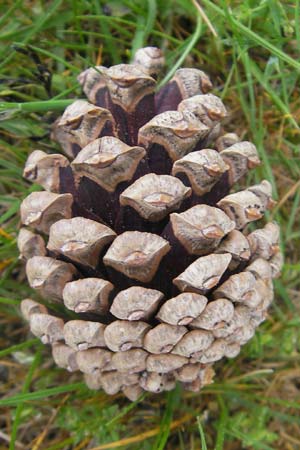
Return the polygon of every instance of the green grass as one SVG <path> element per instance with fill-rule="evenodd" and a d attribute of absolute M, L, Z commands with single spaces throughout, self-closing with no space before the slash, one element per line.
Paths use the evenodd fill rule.
<path fill-rule="evenodd" d="M 300 394 L 300 276 L 299 252 L 300 246 L 300 87 L 300 2 L 274 0 L 218 1 L 202 0 L 201 4 L 215 32 L 211 31 L 191 0 L 120 0 L 15 1 L 2 0 L 0 7 L 0 267 L 1 275 L 0 284 L 0 448 L 45 450 L 68 449 L 185 450 L 277 449 L 288 450 L 300 448 L 299 406 Z M 30 335 L 20 316 L 18 305 L 21 299 L 33 295 L 25 280 L 23 266 L 19 263 L 15 240 L 19 222 L 18 210 L 21 200 L 38 186 L 31 186 L 22 179 L 22 168 L 29 153 L 36 148 L 47 150 L 55 147 L 50 141 L 51 124 L 72 100 L 83 95 L 75 78 L 86 67 L 97 64 L 109 65 L 131 60 L 134 50 L 146 44 L 157 45 L 165 49 L 167 66 L 161 83 L 165 83 L 180 65 L 194 66 L 207 71 L 214 82 L 216 93 L 221 96 L 231 113 L 228 130 L 234 130 L 257 145 L 263 164 L 245 180 L 252 183 L 264 177 L 272 183 L 278 203 L 271 215 L 281 225 L 282 248 L 285 253 L 285 264 L 281 278 L 275 282 L 276 300 L 266 321 L 236 359 L 218 363 L 214 384 L 203 389 L 200 394 L 186 393 L 179 389 L 160 396 L 146 395 L 131 405 L 120 396 L 108 397 L 102 392 L 93 393 L 86 388 L 77 374 L 69 374 L 53 366 L 49 351 Z M 51 91 L 47 85 L 46 74 L 52 74 Z"/>

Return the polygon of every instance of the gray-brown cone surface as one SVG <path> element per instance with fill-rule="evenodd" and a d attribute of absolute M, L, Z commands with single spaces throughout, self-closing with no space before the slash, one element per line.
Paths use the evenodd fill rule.
<path fill-rule="evenodd" d="M 137 51 L 133 64 L 122 64 L 108 68 L 100 66 L 87 69 L 78 79 L 88 100 L 76 100 L 54 124 L 53 137 L 61 146 L 64 155 L 35 150 L 29 157 L 24 170 L 25 178 L 43 187 L 44 191 L 30 193 L 21 206 L 22 227 L 18 239 L 21 260 L 25 261 L 28 282 L 47 302 L 48 308 L 32 299 L 22 300 L 21 311 L 33 334 L 51 346 L 54 363 L 69 371 L 81 371 L 90 389 L 102 389 L 110 395 L 122 392 L 131 400 L 137 399 L 144 390 L 155 393 L 174 388 L 177 381 L 186 389 L 196 391 L 213 380 L 213 363 L 224 358 L 235 358 L 245 343 L 254 335 L 256 327 L 264 321 L 273 298 L 272 278 L 279 276 L 282 261 L 279 245 L 279 226 L 275 223 L 268 223 L 260 229 L 253 226 L 273 204 L 270 182 L 264 181 L 246 189 L 234 191 L 232 186 L 260 163 L 258 152 L 252 143 L 240 140 L 236 133 L 223 133 L 222 120 L 229 115 L 221 100 L 210 92 L 212 85 L 206 74 L 198 69 L 178 69 L 170 82 L 156 93 L 156 81 L 163 67 L 164 58 L 160 49 L 148 47 Z M 62 305 L 60 317 L 51 309 L 51 301 Z"/>

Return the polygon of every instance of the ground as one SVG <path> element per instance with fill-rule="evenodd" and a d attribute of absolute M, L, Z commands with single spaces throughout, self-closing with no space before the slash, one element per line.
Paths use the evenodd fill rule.
<path fill-rule="evenodd" d="M 300 365 L 300 317 L 299 278 L 300 220 L 300 133 L 299 129 L 300 107 L 299 93 L 300 55 L 300 2 L 272 0 L 222 1 L 201 0 L 201 7 L 191 0 L 64 0 L 45 1 L 3 0 L 0 6 L 0 151 L 0 226 L 1 256 L 0 308 L 0 449 L 129 449 L 208 450 L 271 449 L 291 450 L 300 448 Z M 32 294 L 25 281 L 23 266 L 19 263 L 16 245 L 16 234 L 20 222 L 18 212 L 20 201 L 35 188 L 22 179 L 22 168 L 29 152 L 37 148 L 45 150 L 53 148 L 50 139 L 51 124 L 72 98 L 82 96 L 76 77 L 79 72 L 93 64 L 110 65 L 129 60 L 134 50 L 144 45 L 157 45 L 165 50 L 167 65 L 165 74 L 168 79 L 179 65 L 201 68 L 209 73 L 214 83 L 216 94 L 221 95 L 230 112 L 227 128 L 254 142 L 264 163 L 245 181 L 253 182 L 266 177 L 272 184 L 277 204 L 270 216 L 281 224 L 281 245 L 286 257 L 281 277 L 276 282 L 276 298 L 267 320 L 237 358 L 218 364 L 215 382 L 198 393 L 184 393 L 179 389 L 161 396 L 147 395 L 132 405 L 119 395 L 112 397 L 89 391 L 78 376 L 54 367 L 49 351 L 30 335 L 19 311 L 19 300 Z"/>

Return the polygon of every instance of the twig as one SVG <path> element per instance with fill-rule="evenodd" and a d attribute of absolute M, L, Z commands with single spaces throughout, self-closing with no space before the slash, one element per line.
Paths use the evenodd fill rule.
<path fill-rule="evenodd" d="M 135 443 L 143 441 L 148 438 L 157 435 L 161 427 L 157 427 L 152 429 L 151 429 L 138 435 L 123 439 L 96 447 L 95 447 L 90 450 L 100 450 L 113 449 Z M 188 414 L 179 420 L 173 421 L 170 426 L 171 430 L 180 426 L 186 422 L 192 420 L 193 416 Z"/>
<path fill-rule="evenodd" d="M 298 189 L 299 187 L 300 189 L 300 180 L 292 186 L 281 199 L 276 206 L 272 212 L 272 218 L 276 214 L 283 205 L 289 198 L 290 197 L 295 194 Z"/>
<path fill-rule="evenodd" d="M 207 25 L 214 37 L 218 37 L 218 35 L 216 31 L 208 17 L 202 7 L 198 4 L 197 0 L 192 0 L 193 3 L 196 8 L 201 16 L 203 20 Z"/>
<path fill-rule="evenodd" d="M 0 439 L 3 439 L 5 442 L 10 443 L 11 439 L 11 437 L 5 433 L 1 431 L 0 432 Z M 25 447 L 21 442 L 17 441 L 14 442 L 16 448 L 24 449 Z"/>
<path fill-rule="evenodd" d="M 58 406 L 54 411 L 50 417 L 44 428 L 41 433 L 36 439 L 36 441 L 33 446 L 31 450 L 38 450 L 41 448 L 41 444 L 42 444 L 46 437 L 50 427 L 55 419 L 62 406 L 63 406 L 70 396 L 70 394 L 67 394 L 62 400 Z"/>

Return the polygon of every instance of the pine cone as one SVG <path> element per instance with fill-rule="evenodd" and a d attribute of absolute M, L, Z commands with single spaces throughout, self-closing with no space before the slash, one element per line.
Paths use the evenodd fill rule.
<path fill-rule="evenodd" d="M 221 100 L 209 92 L 212 86 L 206 74 L 196 69 L 179 69 L 169 83 L 155 93 L 156 80 L 163 65 L 163 57 L 160 49 L 150 47 L 138 50 L 133 64 L 91 68 L 81 74 L 78 79 L 89 101 L 76 100 L 54 125 L 53 138 L 59 142 L 66 156 L 35 150 L 29 157 L 24 170 L 25 178 L 42 186 L 44 191 L 31 193 L 21 204 L 22 227 L 18 241 L 21 257 L 25 260 L 29 284 L 48 302 L 62 303 L 60 317 L 43 305 L 29 299 L 23 300 L 21 308 L 33 334 L 52 346 L 53 357 L 57 365 L 70 371 L 81 370 L 90 389 L 102 388 L 111 395 L 121 391 L 133 401 L 144 391 L 159 392 L 172 389 L 178 380 L 188 389 L 195 391 L 212 381 L 214 363 L 224 357 L 234 358 L 264 320 L 273 297 L 272 277 L 279 275 L 282 259 L 279 249 L 279 228 L 274 222 L 248 233 L 247 225 L 260 219 L 273 204 L 270 182 L 266 181 L 233 194 L 230 187 L 261 162 L 255 146 L 238 138 L 234 133 L 223 134 L 222 121 L 228 114 Z"/>

